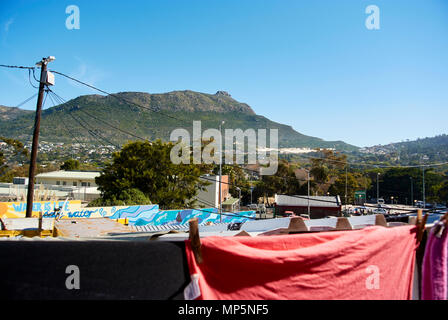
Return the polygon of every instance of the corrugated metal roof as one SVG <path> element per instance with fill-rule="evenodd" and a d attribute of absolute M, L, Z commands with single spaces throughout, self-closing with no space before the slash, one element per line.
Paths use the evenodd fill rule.
<path fill-rule="evenodd" d="M 100 176 L 100 172 L 84 171 L 65 171 L 61 170 L 59 171 L 55 171 L 44 173 L 43 173 L 36 175 L 36 178 L 43 178 L 72 179 L 90 179 L 88 180 L 94 179 L 99 176 Z"/>
<path fill-rule="evenodd" d="M 308 206 L 308 196 L 304 195 L 296 195 L 292 196 L 284 195 L 275 195 L 275 201 L 277 205 L 282 206 Z M 309 203 L 310 207 L 337 207 L 341 206 L 341 202 L 339 196 L 309 196 Z"/>

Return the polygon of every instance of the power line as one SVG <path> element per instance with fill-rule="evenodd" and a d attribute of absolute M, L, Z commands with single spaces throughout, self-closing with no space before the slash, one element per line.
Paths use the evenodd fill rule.
<path fill-rule="evenodd" d="M 94 119 L 107 125 L 114 129 L 126 134 L 127 134 L 138 139 L 144 140 L 148 140 L 122 129 L 116 127 L 107 122 L 88 113 L 84 110 L 79 109 L 79 111 Z"/>
<path fill-rule="evenodd" d="M 69 126 L 62 126 L 77 143 L 81 144 L 81 143 L 76 137 L 70 130 L 68 127 Z M 52 96 L 52 92 L 50 92 L 50 98 L 53 104 L 53 106 L 57 106 L 56 105 L 55 101 Z"/>
<path fill-rule="evenodd" d="M 117 99 L 144 109 L 161 114 L 168 117 L 179 121 L 184 122 L 185 120 L 165 114 L 159 110 L 155 110 L 126 99 L 122 97 L 115 95 L 79 80 L 57 71 L 53 70 L 51 71 L 55 73 L 65 77 L 79 83 L 98 91 L 116 98 Z M 347 161 L 343 161 L 331 159 L 314 157 L 309 157 L 302 155 L 302 157 L 312 159 L 319 159 L 323 161 L 336 162 L 342 163 L 346 165 L 358 166 L 367 166 L 377 168 L 416 168 L 425 167 L 440 166 L 448 164 L 448 162 L 432 164 L 407 166 L 400 166 L 373 164 L 356 163 L 352 163 Z M 314 200 L 307 197 L 302 197 L 307 199 Z M 289 177 L 281 177 L 284 179 L 289 178 Z M 291 177 L 297 180 L 299 180 L 295 177 Z M 246 168 L 241 168 L 244 170 Z"/>
<path fill-rule="evenodd" d="M 97 141 L 111 152 L 113 152 L 112 148 L 111 150 L 107 145 L 104 145 L 104 141 L 109 144 L 119 148 L 119 147 L 102 136 L 94 131 L 87 127 L 88 123 L 84 121 L 85 124 L 82 123 L 82 120 L 75 118 L 73 114 L 69 113 L 70 116 L 82 127 Z M 49 91 L 54 95 L 55 99 L 62 103 L 65 103 L 63 99 L 51 90 Z"/>
<path fill-rule="evenodd" d="M 344 161 L 337 160 L 319 157 L 306 156 L 301 154 L 297 156 L 299 157 L 303 157 L 303 158 L 320 160 L 330 162 L 342 163 L 347 165 L 356 166 L 369 166 L 375 168 L 412 168 L 429 167 L 447 165 L 448 163 L 448 162 L 430 164 L 410 165 L 403 166 L 401 165 L 387 165 L 375 164 L 359 163 Z"/>
<path fill-rule="evenodd" d="M 18 66 L 10 65 L 6 65 L 0 64 L 0 67 L 11 68 L 26 69 L 35 69 L 35 67 Z"/>
<path fill-rule="evenodd" d="M 252 219 L 256 219 L 255 217 L 251 217 L 242 215 L 237 212 L 228 212 L 226 213 L 221 213 L 221 215 L 228 216 L 245 218 Z M 197 201 L 202 202 L 202 203 L 210 206 L 214 209 L 218 209 L 216 206 L 210 203 L 208 203 L 208 201 L 197 199 Z M 209 212 L 204 209 L 193 209 L 195 210 Z M 215 213 L 218 214 L 220 213 Z"/>
<path fill-rule="evenodd" d="M 16 108 L 18 108 L 25 104 L 34 98 L 39 94 L 37 93 L 34 94 L 30 97 L 25 100 L 17 105 L 16 104 Z"/>
<path fill-rule="evenodd" d="M 297 198 L 304 199 L 312 201 L 316 201 L 332 203 L 338 203 L 338 201 L 322 200 L 318 200 L 310 198 L 304 196 L 292 195 L 287 195 L 289 196 Z M 83 82 L 68 76 L 64 75 L 65 76 L 73 80 L 102 92 L 110 95 L 110 94 L 103 90 L 94 87 Z M 225 164 L 229 166 L 241 168 L 243 170 L 259 173 L 258 171 L 244 168 L 237 165 L 231 164 Z M 286 179 L 294 179 L 296 182 L 297 180 L 308 181 L 306 180 L 300 179 L 296 177 L 278 177 L 285 180 L 286 182 Z M 244 188 L 245 187 L 241 186 L 222 181 L 218 182 L 221 184 L 226 184 L 236 186 L 240 188 Z M 59 100 L 65 103 L 65 100 L 52 91 L 54 95 L 55 94 L 59 99 Z M 147 139 L 131 134 L 134 136 L 143 140 L 147 140 Z M 202 177 L 203 179 L 215 182 L 217 181 L 213 180 Z M 57 73 L 62 75 L 61 73 L 52 70 L 52 72 Z M 136 104 L 134 105 L 141 106 L 140 105 L 133 103 L 135 102 L 129 102 L 131 103 Z M 73 116 L 70 112 L 69 115 L 73 117 Z M 178 119 L 176 120 L 183 121 L 182 119 Z M 124 99 L 127 103 L 129 101 L 125 99 Z M 101 122 L 105 123 L 102 119 Z M 125 132 L 129 134 L 131 133 L 127 132 Z M 123 100 L 121 97 L 119 98 Z M 83 112 L 87 114 L 85 111 Z"/>
<path fill-rule="evenodd" d="M 112 145 L 119 149 L 120 147 L 114 143 L 110 141 L 102 135 L 96 131 L 94 127 L 93 127 L 86 121 L 80 117 L 77 120 L 72 113 L 69 113 L 70 116 L 76 121 L 85 129 L 92 135 L 95 135 L 100 139 L 111 145 Z M 64 103 L 65 103 L 63 98 L 62 98 L 52 91 L 51 92 L 59 99 Z M 106 146 L 104 147 L 108 148 L 112 153 L 112 150 Z M 87 125 L 90 128 L 86 128 Z M 82 123 L 82 122 L 85 124 L 84 126 Z"/>
<path fill-rule="evenodd" d="M 115 94 L 110 93 L 104 90 L 103 90 L 79 80 L 57 71 L 53 70 L 50 71 L 53 72 L 62 76 L 91 88 L 98 91 L 113 97 L 129 104 L 132 104 L 138 107 L 157 113 L 161 114 L 172 119 L 177 120 L 184 121 L 180 119 L 162 112 L 159 110 L 153 110 L 155 109 L 149 107 L 143 106 L 132 101 L 126 99 Z"/>

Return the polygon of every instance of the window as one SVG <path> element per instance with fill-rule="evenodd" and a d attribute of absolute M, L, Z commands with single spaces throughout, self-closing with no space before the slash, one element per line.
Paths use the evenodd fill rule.
<path fill-rule="evenodd" d="M 73 186 L 77 186 L 77 182 L 73 182 Z"/>
<path fill-rule="evenodd" d="M 89 181 L 88 184 L 89 188 L 91 185 Z"/>
<path fill-rule="evenodd" d="M 67 184 L 66 181 L 63 181 L 63 185 L 65 186 Z"/>
<path fill-rule="evenodd" d="M 81 185 L 82 186 L 86 187 L 87 185 L 87 183 L 86 182 L 82 182 Z"/>
<path fill-rule="evenodd" d="M 56 185 L 60 185 L 60 181 L 56 181 Z"/>

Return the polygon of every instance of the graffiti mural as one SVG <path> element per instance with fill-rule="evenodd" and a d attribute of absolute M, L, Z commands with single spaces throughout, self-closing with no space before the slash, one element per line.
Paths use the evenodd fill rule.
<path fill-rule="evenodd" d="M 133 220 L 132 224 L 136 226 L 153 225 L 157 226 L 162 225 L 180 225 L 187 224 L 190 219 L 194 218 L 198 218 L 198 224 L 204 224 L 211 223 L 215 224 L 221 222 L 225 223 L 236 222 L 244 222 L 255 218 L 255 212 L 253 211 L 239 212 L 238 214 L 228 213 L 223 213 L 220 221 L 220 216 L 216 208 L 208 208 L 204 209 L 194 209 L 172 210 L 159 211 L 153 214 Z"/>
<path fill-rule="evenodd" d="M 40 211 L 46 217 L 51 216 L 54 212 L 55 208 L 60 208 L 64 211 L 73 211 L 81 209 L 81 200 L 72 200 L 67 202 L 63 201 L 39 201 L 33 202 L 32 217 L 38 217 Z M 26 213 L 26 209 L 27 205 L 26 202 L 0 202 L 0 218 L 24 218 Z"/>
<path fill-rule="evenodd" d="M 218 223 L 243 222 L 255 218 L 255 211 L 240 212 L 236 214 L 223 212 L 221 219 L 216 208 L 194 209 L 164 210 L 160 210 L 158 205 L 115 206 L 109 207 L 81 207 L 81 201 L 75 200 L 73 201 L 42 201 L 33 203 L 33 216 L 37 217 L 41 211 L 44 218 L 57 218 L 61 219 L 72 218 L 101 218 L 120 219 L 127 218 L 130 225 L 140 226 L 149 225 L 159 226 L 162 225 L 180 225 L 187 224 L 190 219 L 194 218 L 198 218 L 199 224 Z M 21 218 L 25 217 L 26 207 L 26 202 L 0 202 L 0 218 Z M 58 213 L 54 212 L 56 207 L 61 209 Z"/>

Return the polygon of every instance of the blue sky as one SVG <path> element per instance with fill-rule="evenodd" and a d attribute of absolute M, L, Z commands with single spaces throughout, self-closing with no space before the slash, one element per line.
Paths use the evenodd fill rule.
<path fill-rule="evenodd" d="M 32 65 L 46 55 L 56 56 L 49 68 L 66 73 L 111 92 L 134 91 L 158 93 L 185 89 L 209 93 L 225 89 L 237 100 L 247 103 L 258 113 L 278 122 L 290 125 L 299 132 L 329 140 L 341 140 L 359 146 L 389 143 L 447 133 L 448 105 L 448 0 L 402 0 L 291 1 L 235 0 L 126 1 L 0 0 L 0 64 Z M 37 91 L 29 84 L 27 71 L 1 68 L 0 73 L 0 104 L 14 107 Z M 91 89 L 74 84 L 57 76 L 54 91 L 67 100 L 80 95 L 96 93 Z M 64 24 L 68 15 L 64 12 L 68 5 L 77 5 L 80 10 L 80 30 L 68 30 Z M 380 30 L 368 30 L 365 25 L 367 6 L 372 4 L 380 8 Z M 35 109 L 34 99 L 23 108 Z"/>

